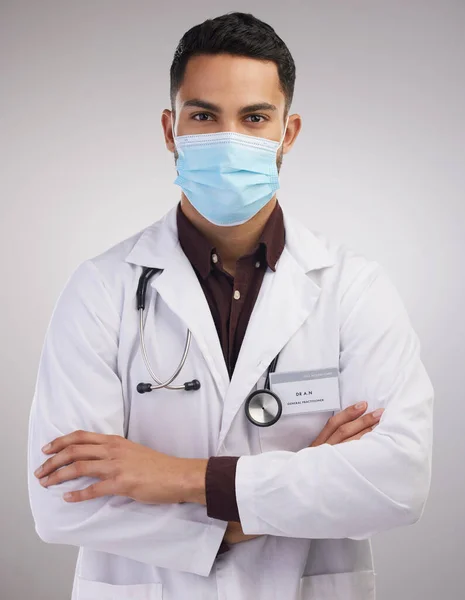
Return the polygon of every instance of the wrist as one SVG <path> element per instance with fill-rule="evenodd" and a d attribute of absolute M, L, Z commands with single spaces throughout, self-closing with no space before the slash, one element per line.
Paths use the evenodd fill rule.
<path fill-rule="evenodd" d="M 182 468 L 181 485 L 181 502 L 198 503 L 196 504 L 206 505 L 206 497 L 205 482 L 208 459 L 184 459 Z"/>

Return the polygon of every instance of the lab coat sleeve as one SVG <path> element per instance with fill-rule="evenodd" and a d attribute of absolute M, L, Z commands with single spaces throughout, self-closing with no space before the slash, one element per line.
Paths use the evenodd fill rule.
<path fill-rule="evenodd" d="M 431 477 L 433 388 L 420 357 L 420 344 L 398 293 L 382 267 L 373 261 L 368 262 L 347 288 L 340 301 L 340 392 L 343 408 L 362 400 L 368 401 L 368 412 L 380 407 L 386 408 L 379 425 L 360 439 L 336 445 L 324 444 L 314 448 L 305 448 L 297 452 L 274 451 L 254 456 L 242 456 L 237 463 L 236 490 L 240 520 L 245 534 L 267 534 L 300 538 L 342 538 L 363 539 L 383 530 L 415 523 L 422 514 L 429 490 Z"/>
<path fill-rule="evenodd" d="M 58 437 L 79 429 L 106 434 L 124 435 L 124 412 L 121 380 L 117 374 L 117 357 L 120 317 L 93 261 L 85 261 L 71 275 L 56 304 L 45 336 L 29 421 L 28 456 L 28 486 L 31 507 L 37 533 L 44 542 L 75 545 L 119 555 L 155 566 L 208 576 L 220 546 L 227 524 L 207 517 L 205 506 L 192 503 L 164 505 L 142 504 L 126 497 L 107 496 L 76 503 L 65 502 L 62 497 L 65 492 L 83 489 L 98 479 L 83 477 L 44 488 L 33 473 L 48 457 L 41 450 L 42 446 Z"/>

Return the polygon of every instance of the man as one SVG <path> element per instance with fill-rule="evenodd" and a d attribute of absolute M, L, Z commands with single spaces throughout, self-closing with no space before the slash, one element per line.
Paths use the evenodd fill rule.
<path fill-rule="evenodd" d="M 171 110 L 163 110 L 162 123 L 166 146 L 174 154 L 181 202 L 158 222 L 79 266 L 69 279 L 57 303 L 45 339 L 30 420 L 29 453 L 29 489 L 36 530 L 43 541 L 80 546 L 73 589 L 73 599 L 191 599 L 374 599 L 375 583 L 369 536 L 377 532 L 416 522 L 422 513 L 430 485 L 433 389 L 419 356 L 419 342 L 398 294 L 380 266 L 306 228 L 283 212 L 276 195 L 283 154 L 290 151 L 301 128 L 301 116 L 290 113 L 296 69 L 288 49 L 271 27 L 249 14 L 232 12 L 189 29 L 178 45 L 171 69 Z M 185 362 L 171 389 L 143 383 L 148 378 L 146 358 L 165 384 L 183 356 L 187 331 L 193 332 Z M 143 268 L 155 270 L 146 285 L 146 309 L 138 315 L 136 297 Z M 140 349 L 139 324 L 144 332 L 146 357 Z M 180 389 L 189 379 L 192 390 Z M 256 388 L 268 390 L 254 397 Z"/>

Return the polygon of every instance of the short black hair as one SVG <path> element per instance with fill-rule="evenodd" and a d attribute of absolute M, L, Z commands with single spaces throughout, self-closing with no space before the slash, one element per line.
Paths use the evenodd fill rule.
<path fill-rule="evenodd" d="M 280 85 L 285 97 L 285 118 L 290 107 L 294 93 L 295 77 L 295 64 L 291 54 L 286 45 L 271 26 L 249 13 L 237 12 L 230 12 L 194 26 L 183 35 L 176 49 L 170 70 L 170 96 L 172 108 L 174 113 L 175 98 L 183 80 L 188 60 L 194 56 L 205 54 L 214 55 L 224 53 L 258 59 L 274 61 L 277 66 Z"/>

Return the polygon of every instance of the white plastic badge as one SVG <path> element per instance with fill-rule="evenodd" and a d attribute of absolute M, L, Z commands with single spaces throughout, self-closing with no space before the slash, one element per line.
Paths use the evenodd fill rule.
<path fill-rule="evenodd" d="M 282 415 L 326 411 L 334 411 L 339 410 L 341 406 L 339 392 L 338 368 L 328 368 L 310 371 L 280 372 L 270 374 L 270 389 L 279 396 L 283 407 Z"/>

